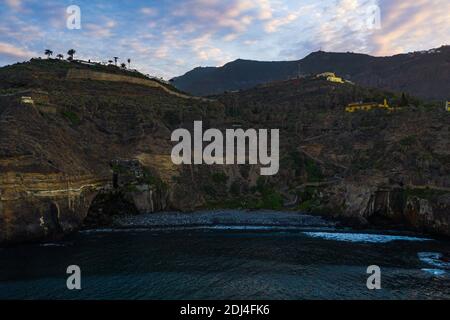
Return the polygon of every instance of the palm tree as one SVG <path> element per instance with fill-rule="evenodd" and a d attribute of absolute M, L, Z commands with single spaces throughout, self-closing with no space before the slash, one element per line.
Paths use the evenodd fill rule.
<path fill-rule="evenodd" d="M 45 56 L 46 54 L 49 60 L 51 58 L 49 57 L 53 55 L 53 51 L 49 50 L 51 49 L 46 49 L 45 52 Z"/>
<path fill-rule="evenodd" d="M 58 54 L 56 57 L 61 60 L 64 58 L 63 54 Z"/>
<path fill-rule="evenodd" d="M 129 70 L 131 67 L 131 59 L 129 58 L 127 59 Z"/>
<path fill-rule="evenodd" d="M 74 49 L 70 49 L 67 53 L 69 56 L 69 60 L 73 60 L 73 58 L 76 52 Z"/>
<path fill-rule="evenodd" d="M 111 64 L 113 63 L 113 60 L 108 60 L 108 63 Z"/>
<path fill-rule="evenodd" d="M 114 57 L 115 64 L 117 67 L 117 62 L 119 58 L 120 57 Z"/>
<path fill-rule="evenodd" d="M 126 64 L 124 63 L 122 63 L 121 66 L 122 69 L 126 69 Z"/>

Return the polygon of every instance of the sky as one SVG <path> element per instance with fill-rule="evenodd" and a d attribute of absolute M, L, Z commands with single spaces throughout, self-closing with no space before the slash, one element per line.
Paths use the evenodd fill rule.
<path fill-rule="evenodd" d="M 75 58 L 106 62 L 116 55 L 121 63 L 131 58 L 131 67 L 152 75 L 168 79 L 180 75 L 198 66 L 220 66 L 237 58 L 268 61 L 300 59 L 315 51 L 357 52 L 380 56 L 431 49 L 450 43 L 450 0 L 325 0 L 169 0 L 117 0 L 111 1 L 89 0 L 0 0 L 0 66 L 28 60 L 32 57 L 44 56 L 44 49 L 51 49 L 55 54 L 66 54 L 71 47 L 77 51 Z M 74 5 L 80 9 L 80 16 L 74 15 L 74 11 L 67 12 L 67 8 Z M 78 21 L 80 28 L 72 28 Z"/>

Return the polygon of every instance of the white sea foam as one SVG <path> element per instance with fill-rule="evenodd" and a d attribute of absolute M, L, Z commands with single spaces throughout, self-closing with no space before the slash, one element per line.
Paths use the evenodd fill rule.
<path fill-rule="evenodd" d="M 423 271 L 434 276 L 441 276 L 446 275 L 446 271 L 445 270 L 437 269 L 432 269 L 422 268 L 424 269 L 420 269 Z"/>
<path fill-rule="evenodd" d="M 430 241 L 432 239 L 407 236 L 386 235 L 374 234 L 350 233 L 343 233 L 321 232 L 304 232 L 305 235 L 316 238 L 320 238 L 328 240 L 351 242 L 377 243 L 386 243 L 394 241 Z"/>
<path fill-rule="evenodd" d="M 441 253 L 437 252 L 419 252 L 418 254 L 418 258 L 423 262 L 430 265 L 441 268 L 448 269 L 450 270 L 450 262 L 446 262 L 442 260 L 443 256 Z"/>
<path fill-rule="evenodd" d="M 43 243 L 45 244 L 40 244 L 41 247 L 64 247 L 67 245 L 60 243 Z"/>
<path fill-rule="evenodd" d="M 294 226 L 291 227 L 287 226 L 264 226 L 242 225 L 236 226 L 224 225 L 218 225 L 214 226 L 206 226 L 205 229 L 222 230 L 230 230 L 243 231 L 250 230 L 248 231 L 269 230 L 273 230 L 277 231 L 282 230 L 300 230 L 303 228 Z"/>
<path fill-rule="evenodd" d="M 256 225 L 201 225 L 197 226 L 193 225 L 185 225 L 183 226 L 158 226 L 143 228 L 131 228 L 115 229 L 109 228 L 85 230 L 81 233 L 118 233 L 156 231 L 171 231 L 194 230 L 218 230 L 241 231 L 298 231 L 308 236 L 316 238 L 320 238 L 328 240 L 351 242 L 374 243 L 386 243 L 394 241 L 430 241 L 433 239 L 408 236 L 371 234 L 355 233 L 349 233 L 325 231 L 326 228 L 315 228 L 316 231 L 305 231 L 306 228 L 301 226 L 278 226 Z"/>
<path fill-rule="evenodd" d="M 148 231 L 151 229 L 147 228 L 120 228 L 116 229 L 112 228 L 101 228 L 99 229 L 92 229 L 84 230 L 80 231 L 80 233 L 85 234 L 107 233 L 123 233 L 142 232 Z"/>

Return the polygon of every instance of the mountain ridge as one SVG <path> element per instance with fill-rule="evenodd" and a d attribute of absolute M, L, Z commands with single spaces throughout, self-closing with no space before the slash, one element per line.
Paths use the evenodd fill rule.
<path fill-rule="evenodd" d="M 299 73 L 303 75 L 315 74 L 330 71 L 358 84 L 375 88 L 413 94 L 421 98 L 432 100 L 442 100 L 449 99 L 450 85 L 450 46 L 441 46 L 443 47 L 418 52 L 406 53 L 383 57 L 377 57 L 366 54 L 346 52 L 327 52 L 321 51 L 313 52 L 302 59 L 290 61 L 261 61 L 242 59 L 238 59 L 228 63 L 221 67 L 198 67 L 181 76 L 173 78 L 171 81 L 174 86 L 183 91 L 196 95 L 212 95 L 230 91 L 249 89 L 257 85 L 275 81 L 285 80 L 297 77 Z"/>

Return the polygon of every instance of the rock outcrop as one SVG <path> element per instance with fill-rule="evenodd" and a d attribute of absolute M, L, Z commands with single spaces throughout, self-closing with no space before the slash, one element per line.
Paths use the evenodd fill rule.
<path fill-rule="evenodd" d="M 63 174 L 49 173 L 27 173 L 1 172 L 0 177 L 1 192 L 0 197 L 0 212 L 1 216 L 0 231 L 0 243 L 8 242 L 29 241 L 68 233 L 78 229 L 86 217 L 92 201 L 98 191 L 105 183 L 96 177 L 90 176 L 68 176 Z"/>

